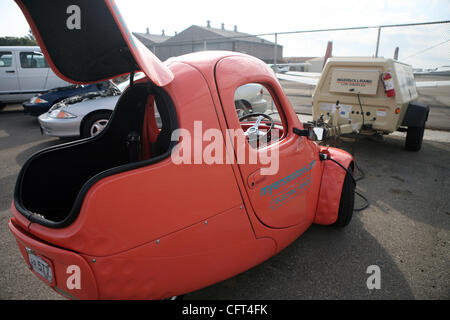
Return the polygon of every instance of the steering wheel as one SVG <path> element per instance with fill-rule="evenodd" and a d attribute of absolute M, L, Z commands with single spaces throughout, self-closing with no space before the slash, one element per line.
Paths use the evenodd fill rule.
<path fill-rule="evenodd" d="M 251 118 L 258 117 L 258 118 L 255 123 L 252 127 L 248 128 L 244 134 L 248 137 L 249 141 L 254 141 L 259 140 L 259 139 L 269 135 L 273 128 L 274 128 L 275 122 L 272 117 L 266 114 L 262 113 L 251 113 L 239 118 L 240 123 L 241 122 L 249 118 Z M 264 133 L 258 130 L 261 123 L 264 118 L 268 119 L 270 122 L 270 128 Z"/>

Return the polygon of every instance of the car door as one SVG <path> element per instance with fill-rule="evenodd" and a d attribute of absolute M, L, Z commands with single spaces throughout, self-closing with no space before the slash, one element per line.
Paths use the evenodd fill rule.
<path fill-rule="evenodd" d="M 21 50 L 19 52 L 18 75 L 19 83 L 22 93 L 38 93 L 44 91 L 45 86 L 48 73 L 49 67 L 46 62 L 42 53 L 38 51 L 32 50 Z"/>
<path fill-rule="evenodd" d="M 305 138 L 293 133 L 293 128 L 301 129 L 302 125 L 296 115 L 269 67 L 262 62 L 256 64 L 253 58 L 241 56 L 232 56 L 223 59 L 217 63 L 215 77 L 219 95 L 228 126 L 230 136 L 234 142 L 235 157 L 252 209 L 263 224 L 273 228 L 285 228 L 296 225 L 303 224 L 308 225 L 312 223 L 315 213 L 320 183 L 321 172 L 316 145 Z M 234 98 L 236 92 L 241 86 L 251 84 L 261 84 L 263 91 L 263 99 L 267 102 L 265 115 L 270 115 L 277 123 L 271 131 L 271 142 L 267 143 L 267 137 L 262 139 L 258 145 L 247 136 L 239 136 L 236 132 L 242 133 L 258 120 L 258 116 L 249 122 L 241 123 L 238 118 Z M 263 120 L 261 127 L 267 133 L 269 121 Z M 278 137 L 274 132 L 279 131 Z"/>
<path fill-rule="evenodd" d="M 50 89 L 62 87 L 69 86 L 72 84 L 68 82 L 63 80 L 60 78 L 49 68 L 45 84 L 45 86 L 44 90 L 50 90 Z"/>
<path fill-rule="evenodd" d="M 0 53 L 0 94 L 8 94 L 20 91 L 19 90 L 19 84 L 17 76 L 16 61 L 15 62 L 14 52 L 10 50 L 1 50 Z M 6 96 L 0 100 L 4 101 L 7 100 L 8 96 Z"/>

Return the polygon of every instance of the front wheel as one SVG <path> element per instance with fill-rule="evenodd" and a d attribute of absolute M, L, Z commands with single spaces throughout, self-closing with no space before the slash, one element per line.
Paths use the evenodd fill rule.
<path fill-rule="evenodd" d="M 83 138 L 87 138 L 96 136 L 97 135 L 104 130 L 108 123 L 111 115 L 111 113 L 104 111 L 102 111 L 89 116 L 84 122 L 84 123 L 81 129 L 81 134 Z"/>
<path fill-rule="evenodd" d="M 343 186 L 341 196 L 337 221 L 332 225 L 340 228 L 345 227 L 349 224 L 352 218 L 354 209 L 355 189 L 355 184 L 352 178 L 348 172 L 346 175 Z"/>
<path fill-rule="evenodd" d="M 423 127 L 408 127 L 405 145 L 406 150 L 411 151 L 418 151 L 421 149 L 424 133 L 425 128 Z"/>

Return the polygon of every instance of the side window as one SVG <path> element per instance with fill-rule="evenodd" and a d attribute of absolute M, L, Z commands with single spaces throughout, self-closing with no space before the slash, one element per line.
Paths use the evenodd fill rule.
<path fill-rule="evenodd" d="M 11 52 L 4 51 L 0 52 L 0 67 L 11 67 L 12 65 L 12 52 Z"/>
<path fill-rule="evenodd" d="M 242 128 L 251 146 L 255 148 L 260 148 L 274 142 L 281 140 L 285 135 L 286 130 L 284 117 L 282 111 L 277 103 L 277 99 L 274 99 L 270 90 L 264 85 L 256 83 L 249 83 L 237 88 L 234 97 L 237 117 L 239 118 Z"/>
<path fill-rule="evenodd" d="M 32 68 L 49 68 L 49 67 L 45 59 L 43 54 L 39 52 L 21 52 L 20 55 L 20 61 L 21 67 L 25 69 Z"/>
<path fill-rule="evenodd" d="M 159 130 L 162 130 L 163 126 L 163 125 L 160 114 L 158 108 L 156 101 L 155 103 L 155 117 L 157 126 Z"/>

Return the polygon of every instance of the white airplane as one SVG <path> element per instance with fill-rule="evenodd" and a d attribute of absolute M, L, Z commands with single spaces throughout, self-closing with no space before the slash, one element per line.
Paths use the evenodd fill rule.
<path fill-rule="evenodd" d="M 290 71 L 290 67 L 303 66 L 301 67 L 312 65 L 309 63 L 282 63 L 280 64 L 269 64 L 270 67 L 277 73 L 286 73 Z"/>
<path fill-rule="evenodd" d="M 283 80 L 295 82 L 309 85 L 316 86 L 321 76 L 321 73 L 307 72 L 300 72 L 290 71 L 289 70 L 282 72 L 275 72 L 278 79 Z M 450 81 L 416 81 L 416 88 L 433 87 L 450 86 Z M 324 59 L 324 67 L 328 59 L 332 57 L 332 42 L 328 42 L 327 49 Z M 397 61 L 398 55 L 398 48 L 396 48 L 395 52 L 394 57 Z M 276 66 L 281 66 L 288 67 L 296 64 L 282 64 Z M 300 65 L 305 65 L 304 63 Z"/>

